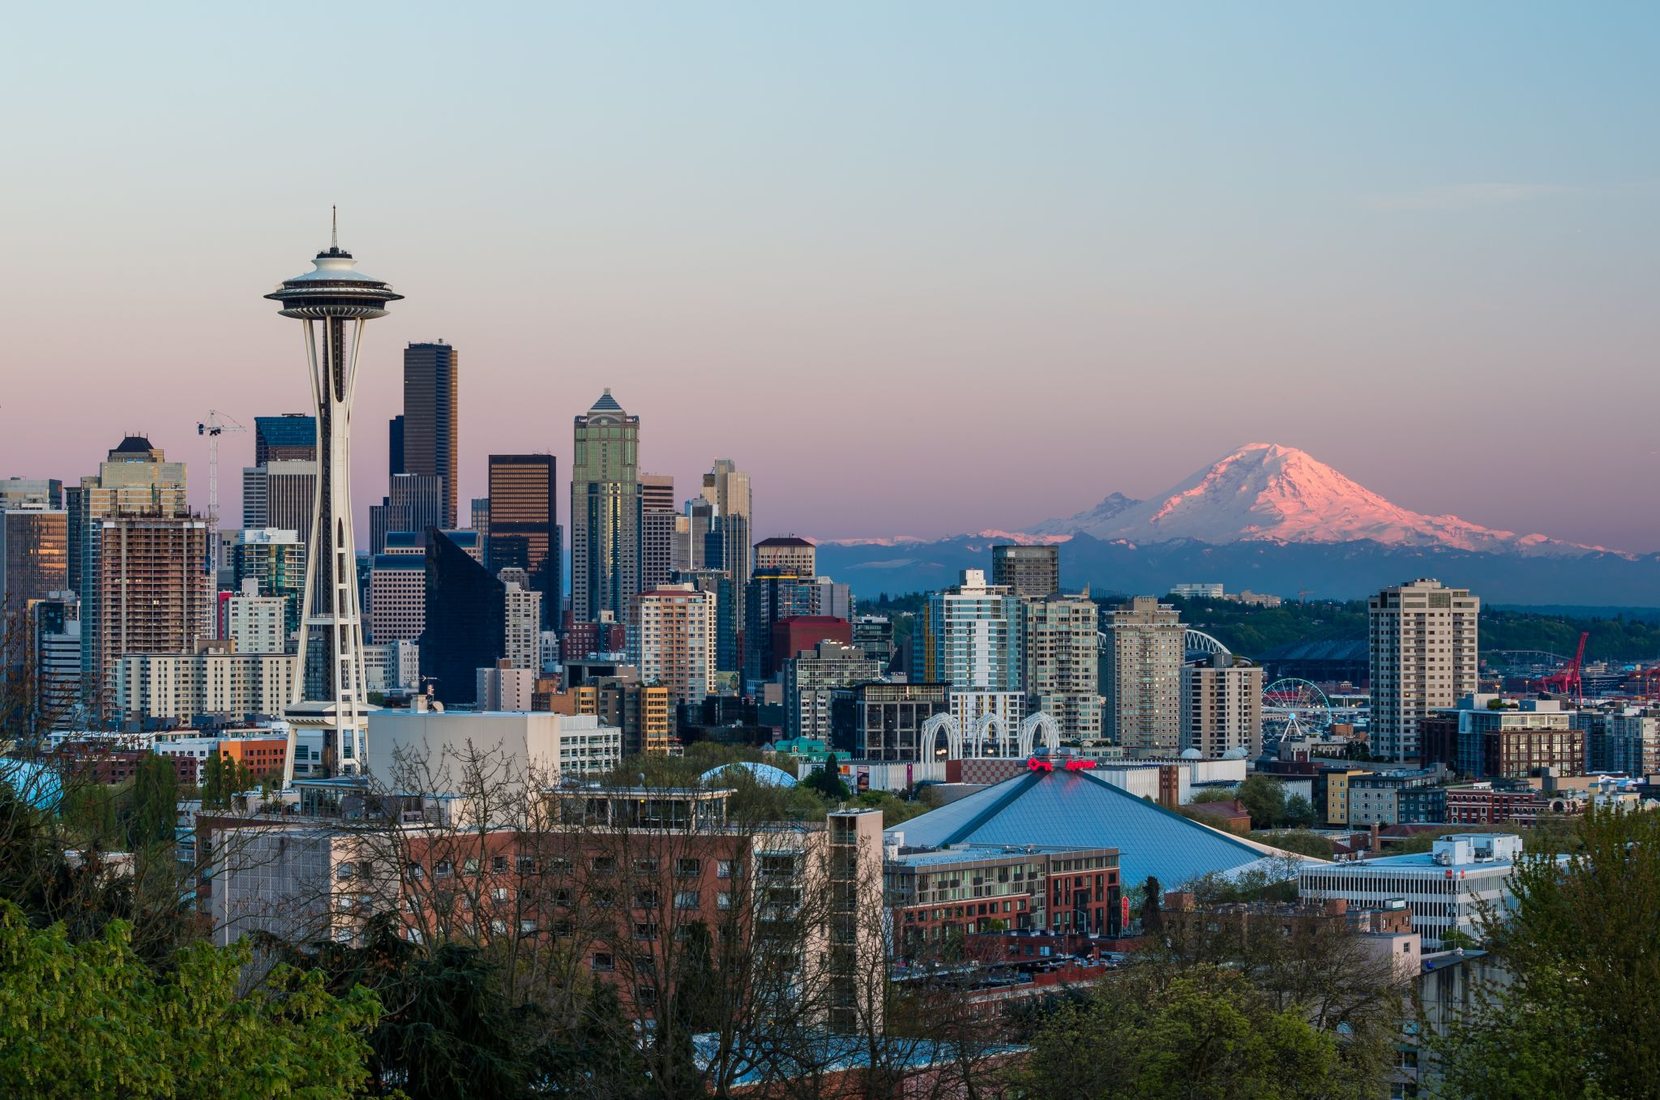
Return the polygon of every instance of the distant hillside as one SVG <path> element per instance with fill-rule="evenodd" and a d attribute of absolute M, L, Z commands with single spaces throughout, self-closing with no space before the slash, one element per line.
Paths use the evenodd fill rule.
<path fill-rule="evenodd" d="M 1249 657 L 1281 646 L 1304 641 L 1365 640 L 1367 630 L 1365 601 L 1289 601 L 1278 608 L 1250 607 L 1227 600 L 1193 599 L 1165 596 L 1164 600 L 1180 610 L 1184 623 L 1213 635 L 1235 652 Z M 1530 609 L 1496 608 L 1483 610 L 1479 626 L 1482 651 L 1535 649 L 1571 656 L 1581 631 L 1588 632 L 1587 659 L 1624 663 L 1660 660 L 1660 622 L 1623 615 L 1554 615 Z M 919 611 L 924 602 L 920 594 L 912 594 L 860 602 L 861 611 L 899 616 Z M 1121 596 L 1101 597 L 1103 608 L 1124 603 Z"/>
<path fill-rule="evenodd" d="M 1487 604 L 1660 607 L 1660 557 L 1591 552 L 1574 556 L 1505 554 L 1421 546 L 1388 546 L 1372 541 L 1294 544 L 1252 540 L 1219 546 L 1184 540 L 1142 545 L 1078 535 L 1060 545 L 1063 582 L 1070 591 L 1089 585 L 1096 594 L 1164 593 L 1179 582 L 1221 581 L 1231 591 L 1246 589 L 1285 596 L 1340 600 L 1358 599 L 1389 585 L 1425 576 L 1475 591 Z M 990 568 L 990 547 L 1000 540 L 978 535 L 892 545 L 819 543 L 818 560 L 821 571 L 849 584 L 860 597 L 938 589 L 956 582 L 962 568 Z"/>
<path fill-rule="evenodd" d="M 1236 652 L 1249 655 L 1299 641 L 1360 640 L 1367 636 L 1365 601 L 1288 603 L 1279 608 L 1252 608 L 1227 601 L 1171 598 L 1167 601 L 1180 608 L 1184 622 L 1212 634 Z M 1588 632 L 1587 659 L 1620 662 L 1648 661 L 1660 656 L 1660 624 L 1625 618 L 1566 617 L 1514 609 L 1484 610 L 1479 624 L 1482 651 L 1535 649 L 1571 656 L 1581 632 Z"/>

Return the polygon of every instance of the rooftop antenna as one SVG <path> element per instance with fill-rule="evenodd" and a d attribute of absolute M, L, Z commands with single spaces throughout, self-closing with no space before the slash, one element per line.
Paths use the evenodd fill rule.
<path fill-rule="evenodd" d="M 331 251 L 338 251 L 337 212 L 337 206 L 331 204 Z"/>

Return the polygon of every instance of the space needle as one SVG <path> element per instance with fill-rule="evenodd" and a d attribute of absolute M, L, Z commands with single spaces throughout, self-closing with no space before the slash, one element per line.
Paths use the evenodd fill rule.
<path fill-rule="evenodd" d="M 265 297 L 281 304 L 280 316 L 302 320 L 317 425 L 316 486 L 291 702 L 285 714 L 289 728 L 283 787 L 292 787 L 298 729 L 323 731 L 325 773 L 336 775 L 359 773 L 364 765 L 368 709 L 350 494 L 350 415 L 363 328 L 368 320 L 385 316 L 387 303 L 403 298 L 386 284 L 356 270 L 354 256 L 338 247 L 337 217 L 332 223 L 330 248 L 315 255 L 313 270 L 287 280 Z M 308 655 L 314 645 L 323 661 L 320 674 L 308 676 Z"/>

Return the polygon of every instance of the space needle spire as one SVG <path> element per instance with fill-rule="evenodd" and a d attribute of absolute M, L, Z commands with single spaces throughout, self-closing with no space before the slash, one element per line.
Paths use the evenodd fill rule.
<path fill-rule="evenodd" d="M 284 788 L 292 786 L 298 729 L 323 731 L 325 772 L 334 775 L 358 773 L 364 766 L 368 710 L 350 495 L 350 415 L 363 328 L 366 321 L 386 315 L 386 304 L 403 298 L 386 284 L 356 270 L 356 259 L 338 246 L 337 215 L 331 207 L 331 244 L 313 259 L 314 269 L 287 280 L 265 297 L 281 304 L 280 315 L 302 321 L 317 427 L 317 476 L 293 689 L 288 709 L 289 735 L 284 771 Z"/>

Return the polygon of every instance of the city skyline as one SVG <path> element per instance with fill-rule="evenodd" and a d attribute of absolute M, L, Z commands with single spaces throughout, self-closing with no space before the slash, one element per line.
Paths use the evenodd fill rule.
<path fill-rule="evenodd" d="M 9 236 L 29 261 L 3 276 L 17 371 L 0 412 L 0 472 L 75 481 L 132 430 L 205 473 L 206 449 L 193 427 L 213 407 L 244 423 L 307 406 L 291 369 L 297 343 L 252 305 L 300 249 L 323 245 L 327 205 L 338 201 L 352 243 L 413 299 L 366 348 L 352 479 L 359 512 L 384 492 L 385 419 L 397 411 L 402 346 L 442 338 L 464 349 L 459 499 L 483 495 L 488 453 L 549 451 L 571 468 L 563 424 L 606 385 L 642 420 L 642 465 L 688 486 L 721 454 L 755 474 L 764 530 L 827 537 L 936 536 L 1074 514 L 1115 490 L 1145 496 L 1251 438 L 1301 446 L 1414 510 L 1635 551 L 1660 549 L 1647 428 L 1660 173 L 1651 55 L 1660 15 L 1643 9 L 1591 10 L 1566 21 L 1544 6 L 1472 6 L 1454 11 L 1249 13 L 1209 7 L 1198 18 L 1057 6 L 1048 18 L 974 8 L 944 22 L 923 8 L 862 19 L 804 12 L 644 17 L 517 12 L 454 25 L 422 12 L 361 42 L 360 78 L 403 99 L 348 167 L 296 159 L 282 87 L 309 104 L 298 28 L 266 28 L 236 11 L 211 24 L 158 14 L 135 53 L 116 13 L 71 57 L 25 56 L 1 79 L 65 90 L 20 122 L 15 149 L 34 171 L 15 183 Z M 198 338 L 181 344 L 164 331 L 174 285 L 150 276 L 185 241 L 212 241 L 215 277 L 195 286 Z M 428 87 L 407 79 L 408 55 L 453 48 L 455 80 Z M 241 438 L 221 448 L 222 515 L 238 514 L 236 471 L 252 457 Z M 777 371 L 816 385 L 811 416 L 778 415 Z M 418 180 L 404 165 L 422 147 L 458 154 L 467 167 Z M 1012 378 L 1024 399 L 1063 408 L 1035 430 L 1007 413 Z M 1005 456 L 1033 430 L 1049 454 L 1044 477 Z M 1410 437 L 1363 411 L 1391 398 L 1413 409 Z M 18 41 L 68 33 L 44 9 L 23 14 Z M 120 193 L 88 190 L 115 159 L 126 173 Z M 205 476 L 194 475 L 191 499 L 205 511 Z M 218 48 L 267 35 L 253 53 Z"/>

